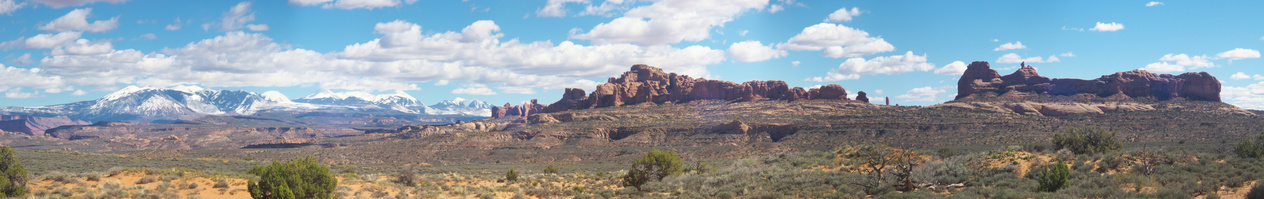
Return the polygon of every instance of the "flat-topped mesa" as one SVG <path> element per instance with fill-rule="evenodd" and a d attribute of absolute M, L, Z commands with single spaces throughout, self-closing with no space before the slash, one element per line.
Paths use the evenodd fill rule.
<path fill-rule="evenodd" d="M 969 65 L 958 82 L 958 94 L 956 99 L 965 99 L 974 98 L 977 94 L 992 93 L 999 95 L 1014 92 L 1067 96 L 1071 95 L 1090 94 L 1105 98 L 1116 99 L 1151 98 L 1158 100 L 1170 100 L 1177 99 L 1220 102 L 1221 85 L 1215 77 L 1205 72 L 1194 73 L 1190 72 L 1179 75 L 1161 74 L 1151 73 L 1140 69 L 1116 73 L 1089 80 L 1077 79 L 1052 79 L 1038 75 L 1035 68 L 1028 66 L 1022 67 L 1010 75 L 1000 76 L 995 70 L 991 69 L 989 63 L 984 61 L 976 61 Z"/>
<path fill-rule="evenodd" d="M 593 92 L 585 96 L 584 90 L 576 88 L 567 88 L 563 97 L 559 101 L 547 106 L 539 105 L 534 102 L 518 106 L 507 104 L 503 107 L 492 107 L 492 118 L 508 116 L 524 116 L 534 113 L 548 113 L 568 110 L 618 106 L 645 103 L 681 103 L 696 100 L 722 100 L 734 102 L 765 100 L 785 100 L 789 101 L 819 99 L 848 100 L 848 93 L 842 86 L 835 84 L 826 85 L 819 88 L 805 89 L 801 87 L 790 88 L 786 82 L 777 80 L 759 81 L 750 81 L 740 84 L 727 81 L 695 78 L 674 73 L 666 73 L 662 69 L 642 64 L 631 66 L 631 70 L 616 78 L 612 76 L 607 82 L 597 86 Z M 521 114 L 524 109 L 529 110 L 526 114 Z"/>

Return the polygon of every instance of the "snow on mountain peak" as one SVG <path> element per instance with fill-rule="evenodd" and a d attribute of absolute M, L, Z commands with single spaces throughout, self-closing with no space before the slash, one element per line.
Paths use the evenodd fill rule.
<path fill-rule="evenodd" d="M 261 95 L 265 100 L 273 102 L 284 103 L 290 103 L 292 102 L 288 97 L 281 93 L 277 91 L 268 91 L 261 94 Z"/>
<path fill-rule="evenodd" d="M 145 90 L 145 89 L 135 86 L 127 86 L 127 87 L 111 93 L 100 99 L 102 100 L 109 101 L 114 100 L 132 95 L 134 93 L 136 93 Z"/>
<path fill-rule="evenodd" d="M 180 91 L 188 93 L 197 93 L 207 91 L 211 91 L 211 90 L 194 85 L 179 85 L 169 88 L 172 90 Z"/>

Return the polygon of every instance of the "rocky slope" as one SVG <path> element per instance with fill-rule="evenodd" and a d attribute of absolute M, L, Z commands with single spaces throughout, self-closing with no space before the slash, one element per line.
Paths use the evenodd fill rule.
<path fill-rule="evenodd" d="M 825 85 L 819 88 L 805 89 L 801 87 L 790 88 L 786 82 L 778 80 L 760 81 L 749 81 L 741 84 L 725 81 L 691 77 L 674 73 L 667 73 L 658 68 L 646 65 L 633 65 L 630 71 L 624 73 L 618 78 L 611 77 L 608 82 L 600 85 L 591 94 L 585 95 L 584 90 L 576 88 L 567 88 L 562 99 L 547 106 L 539 104 L 534 100 L 521 106 L 509 104 L 492 108 L 492 118 L 498 118 L 508 116 L 524 116 L 536 113 L 548 113 L 576 109 L 584 109 L 650 103 L 660 104 L 689 102 L 695 100 L 722 100 L 732 102 L 742 102 L 764 100 L 782 100 L 791 101 L 816 99 L 847 100 L 847 92 L 843 87 L 836 84 Z"/>
<path fill-rule="evenodd" d="M 1089 80 L 1060 78 L 1052 79 L 1039 75 L 1034 67 L 1023 66 L 1012 74 L 1001 76 L 984 61 L 976 61 L 969 65 L 959 81 L 957 100 L 968 99 L 988 94 L 1004 96 L 1020 96 L 1024 94 L 1063 96 L 1088 95 L 1114 100 L 1123 100 L 1132 99 L 1164 101 L 1169 100 L 1191 100 L 1220 102 L 1221 83 L 1213 76 L 1205 72 L 1196 73 L 1190 72 L 1179 75 L 1159 74 L 1151 73 L 1140 69 L 1116 73 Z"/>
<path fill-rule="evenodd" d="M 46 117 L 18 116 L 0 116 L 0 130 L 11 132 L 17 132 L 35 136 L 40 136 L 45 134 L 45 130 L 65 125 L 85 125 L 90 123 L 79 120 L 72 119 L 63 115 L 64 116 Z"/>

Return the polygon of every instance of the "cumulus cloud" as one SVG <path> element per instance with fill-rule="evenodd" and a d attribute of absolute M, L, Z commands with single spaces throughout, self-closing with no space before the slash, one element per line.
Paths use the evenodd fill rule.
<path fill-rule="evenodd" d="M 24 8 L 26 4 L 25 2 L 19 3 L 14 0 L 0 0 L 0 15 L 5 15 L 22 8 L 23 6 Z"/>
<path fill-rule="evenodd" d="M 922 87 L 918 88 L 914 88 L 908 91 L 904 94 L 895 97 L 901 99 L 906 99 L 906 101 L 915 102 L 935 102 L 938 94 L 948 92 L 944 89 L 939 89 L 931 87 Z"/>
<path fill-rule="evenodd" d="M 1019 49 L 1023 49 L 1028 48 L 1020 42 L 1015 42 L 1013 43 L 1006 43 L 1001 45 L 996 48 L 994 48 L 994 51 L 1001 51 Z"/>
<path fill-rule="evenodd" d="M 1039 56 L 1023 58 L 1015 53 L 1008 53 L 998 58 L 996 62 L 999 63 L 1020 63 L 1024 62 L 1031 63 L 1048 63 L 1061 61 L 1055 56 L 1051 56 L 1047 59 Z"/>
<path fill-rule="evenodd" d="M 1260 58 L 1260 52 L 1252 49 L 1235 48 L 1235 49 L 1220 53 L 1215 56 L 1219 59 L 1223 59 L 1236 60 L 1252 58 Z"/>
<path fill-rule="evenodd" d="M 1153 72 L 1163 73 L 1172 72 L 1182 72 L 1186 70 L 1185 66 L 1181 65 L 1174 64 L 1170 64 L 1166 62 L 1158 62 L 1154 63 L 1148 64 L 1141 69 L 1148 71 Z"/>
<path fill-rule="evenodd" d="M 1235 105 L 1242 108 L 1258 110 L 1264 110 L 1264 82 L 1258 82 L 1260 83 L 1251 84 L 1243 87 L 1225 86 L 1222 89 L 1221 95 L 1223 100 L 1227 103 Z"/>
<path fill-rule="evenodd" d="M 1238 72 L 1230 76 L 1231 79 L 1238 80 L 1252 79 L 1257 80 L 1264 80 L 1264 75 L 1256 74 L 1252 75 L 1248 75 L 1243 72 Z"/>
<path fill-rule="evenodd" d="M 634 64 L 645 63 L 661 67 L 668 71 L 697 76 L 707 76 L 706 65 L 718 63 L 725 59 L 725 52 L 701 46 L 678 48 L 664 45 L 645 47 L 629 44 L 616 44 L 587 46 L 564 42 L 556 45 L 547 41 L 524 43 L 515 39 L 502 41 L 498 26 L 492 21 L 476 21 L 458 32 L 450 31 L 421 36 L 420 25 L 398 21 L 377 24 L 375 31 L 383 37 L 366 42 L 349 45 L 342 51 L 322 53 L 278 43 L 263 34 L 237 31 L 176 47 L 148 53 L 133 49 L 112 50 L 96 55 L 68 49 L 63 53 L 54 53 L 40 61 L 40 74 L 61 79 L 65 84 L 100 90 L 115 89 L 121 85 L 133 85 L 162 87 L 185 84 L 196 84 L 208 87 L 268 87 L 315 86 L 324 89 L 369 90 L 418 90 L 417 82 L 436 82 L 459 81 L 496 88 L 498 93 L 533 93 L 540 89 L 550 90 L 571 87 L 595 87 L 596 82 L 583 78 L 603 78 L 618 74 Z M 466 91 L 476 91 L 477 86 L 465 86 Z"/>
<path fill-rule="evenodd" d="M 1089 29 L 1089 30 L 1101 32 L 1112 32 L 1124 29 L 1124 25 L 1123 24 L 1115 23 L 1116 22 L 1107 23 L 1097 22 L 1095 27 Z"/>
<path fill-rule="evenodd" d="M 71 11 L 65 15 L 54 20 L 46 25 L 37 28 L 41 30 L 56 32 L 69 31 L 84 31 L 96 33 L 108 31 L 117 28 L 118 24 L 118 16 L 114 17 L 108 20 L 99 20 L 89 23 L 86 18 L 91 14 L 92 10 L 91 8 L 85 8 L 81 9 L 76 9 Z"/>
<path fill-rule="evenodd" d="M 1190 69 L 1216 67 L 1209 56 L 1204 55 L 1198 56 L 1190 56 L 1186 54 L 1167 54 L 1159 59 L 1160 62 L 1151 63 L 1142 68 L 1147 71 L 1164 73 L 1167 72 L 1181 72 Z"/>
<path fill-rule="evenodd" d="M 868 60 L 861 58 L 850 58 L 839 65 L 839 67 L 828 72 L 826 76 L 809 78 L 804 81 L 814 81 L 818 82 L 829 81 L 835 81 L 849 79 L 858 79 L 860 74 L 896 74 L 917 71 L 928 71 L 934 69 L 934 64 L 928 63 L 925 55 L 918 56 L 911 51 L 909 51 L 902 55 L 897 55 L 882 57 L 878 57 Z"/>
<path fill-rule="evenodd" d="M 548 0 L 543 8 L 539 8 L 536 12 L 537 16 L 542 17 L 562 17 L 566 16 L 565 3 L 571 3 L 586 2 L 586 0 Z"/>
<path fill-rule="evenodd" d="M 31 68 L 31 69 L 11 67 L 0 64 L 0 78 L 6 81 L 0 81 L 0 92 L 6 92 L 23 93 L 19 91 L 24 87 L 28 88 L 41 89 L 54 93 L 69 89 L 67 83 L 60 78 L 62 77 L 45 75 L 40 68 Z"/>
<path fill-rule="evenodd" d="M 589 32 L 572 34 L 570 38 L 590 40 L 595 44 L 633 43 L 644 46 L 650 46 L 677 43 L 683 41 L 699 41 L 709 38 L 711 29 L 724 24 L 733 20 L 740 14 L 748 10 L 763 8 L 768 4 L 768 0 L 662 0 L 646 6 L 637 7 L 627 11 L 623 16 L 606 23 L 602 23 L 594 27 Z"/>
<path fill-rule="evenodd" d="M 173 31 L 181 29 L 183 24 L 181 23 L 181 19 L 178 17 L 177 17 L 172 24 L 166 25 L 164 30 Z"/>
<path fill-rule="evenodd" d="M 10 63 L 18 65 L 28 65 L 36 63 L 36 62 L 32 60 L 31 55 L 30 53 L 24 53 L 24 54 L 18 57 L 8 61 Z"/>
<path fill-rule="evenodd" d="M 935 74 L 944 75 L 949 75 L 958 76 L 962 75 L 967 68 L 967 66 L 964 62 L 960 61 L 955 61 L 942 67 L 934 71 Z"/>
<path fill-rule="evenodd" d="M 112 44 L 107 40 L 92 41 L 78 38 L 83 34 L 80 32 L 61 32 L 54 34 L 40 34 L 27 38 L 20 38 L 16 40 L 5 42 L 0 45 L 5 47 L 18 46 L 28 49 L 51 49 L 49 55 L 86 55 L 107 53 L 114 50 Z"/>
<path fill-rule="evenodd" d="M 450 92 L 453 94 L 458 94 L 479 95 L 493 95 L 498 94 L 492 90 L 485 85 L 481 84 L 464 84 L 463 87 L 455 89 Z"/>
<path fill-rule="evenodd" d="M 759 41 L 745 41 L 732 44 L 727 51 L 729 57 L 731 57 L 740 62 L 757 62 L 780 57 L 787 55 L 787 51 L 775 49 L 771 46 L 765 46 Z"/>
<path fill-rule="evenodd" d="M 856 16 L 860 16 L 861 12 L 858 7 L 854 7 L 849 10 L 844 7 L 837 10 L 829 15 L 824 21 L 827 22 L 848 22 L 852 20 Z"/>
<path fill-rule="evenodd" d="M 1155 1 L 1151 1 L 1145 4 L 1146 7 L 1152 7 L 1161 5 L 1165 5 L 1164 3 Z"/>
<path fill-rule="evenodd" d="M 97 2 L 107 2 L 113 4 L 118 4 L 126 2 L 128 0 L 33 0 L 33 1 L 55 8 L 59 8 L 71 6 L 78 6 L 85 5 Z"/>
<path fill-rule="evenodd" d="M 256 19 L 255 14 L 250 8 L 252 3 L 247 1 L 245 2 L 241 2 L 232 7 L 229 11 L 224 12 L 219 21 L 211 23 L 203 24 L 203 28 L 206 29 L 215 25 L 218 25 L 220 31 L 236 31 L 243 28 L 247 28 L 253 31 L 266 31 L 269 27 L 265 24 L 248 24 Z"/>
<path fill-rule="evenodd" d="M 829 23 L 821 23 L 806 28 L 783 44 L 779 46 L 781 48 L 800 51 L 807 50 L 824 50 L 823 56 L 835 58 L 848 57 L 858 57 L 864 55 L 893 51 L 895 47 L 879 37 L 869 37 L 868 33 L 864 31 L 841 25 Z"/>

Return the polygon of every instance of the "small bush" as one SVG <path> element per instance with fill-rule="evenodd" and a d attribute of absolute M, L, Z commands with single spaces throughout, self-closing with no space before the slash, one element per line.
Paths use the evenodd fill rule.
<path fill-rule="evenodd" d="M 1070 172 L 1066 164 L 1059 160 L 1056 164 L 1044 167 L 1035 176 L 1039 184 L 1038 189 L 1036 190 L 1043 192 L 1054 192 L 1062 188 L 1067 186 L 1067 180 Z"/>
<path fill-rule="evenodd" d="M 1114 140 L 1116 133 L 1097 127 L 1069 127 L 1059 132 L 1052 135 L 1053 144 L 1056 149 L 1068 149 L 1077 154 L 1090 154 L 1118 150 L 1121 145 L 1118 141 Z"/>
<path fill-rule="evenodd" d="M 397 174 L 397 178 L 394 182 L 410 187 L 414 187 L 418 185 L 419 180 L 415 170 L 410 168 L 400 168 Z"/>
<path fill-rule="evenodd" d="M 677 174 L 682 168 L 681 158 L 673 151 L 660 151 L 652 149 L 647 155 L 633 163 L 627 174 L 623 176 L 623 181 L 625 186 L 634 186 L 638 191 L 642 189 L 642 185 L 652 180 L 661 180 L 668 176 Z"/>
<path fill-rule="evenodd" d="M 26 184 L 28 180 L 28 173 L 24 166 L 20 162 L 17 158 L 16 150 L 6 146 L 0 149 L 0 195 L 7 196 L 18 196 L 26 194 Z"/>
<path fill-rule="evenodd" d="M 214 184 L 212 188 L 227 188 L 229 187 L 229 183 L 225 180 L 224 179 L 220 179 L 216 184 Z"/>
<path fill-rule="evenodd" d="M 1239 157 L 1246 158 L 1257 159 L 1264 156 L 1264 146 L 1262 146 L 1263 143 L 1253 143 L 1248 140 L 1244 140 L 1235 147 L 1235 152 Z"/>
<path fill-rule="evenodd" d="M 337 181 L 330 172 L 329 167 L 320 165 L 315 158 L 309 156 L 285 162 L 273 161 L 269 166 L 255 166 L 248 173 L 259 176 L 259 179 L 250 179 L 247 186 L 253 198 L 329 198 L 337 185 Z"/>
<path fill-rule="evenodd" d="M 152 183 L 158 181 L 158 179 L 152 176 L 147 176 L 145 177 L 144 177 L 135 182 L 135 184 L 145 184 Z"/>
<path fill-rule="evenodd" d="M 517 181 L 518 179 L 518 175 L 514 169 L 512 168 L 506 172 L 505 177 L 507 181 Z"/>
<path fill-rule="evenodd" d="M 558 172 L 558 168 L 550 164 L 545 168 L 543 172 L 546 174 L 557 174 Z"/>

